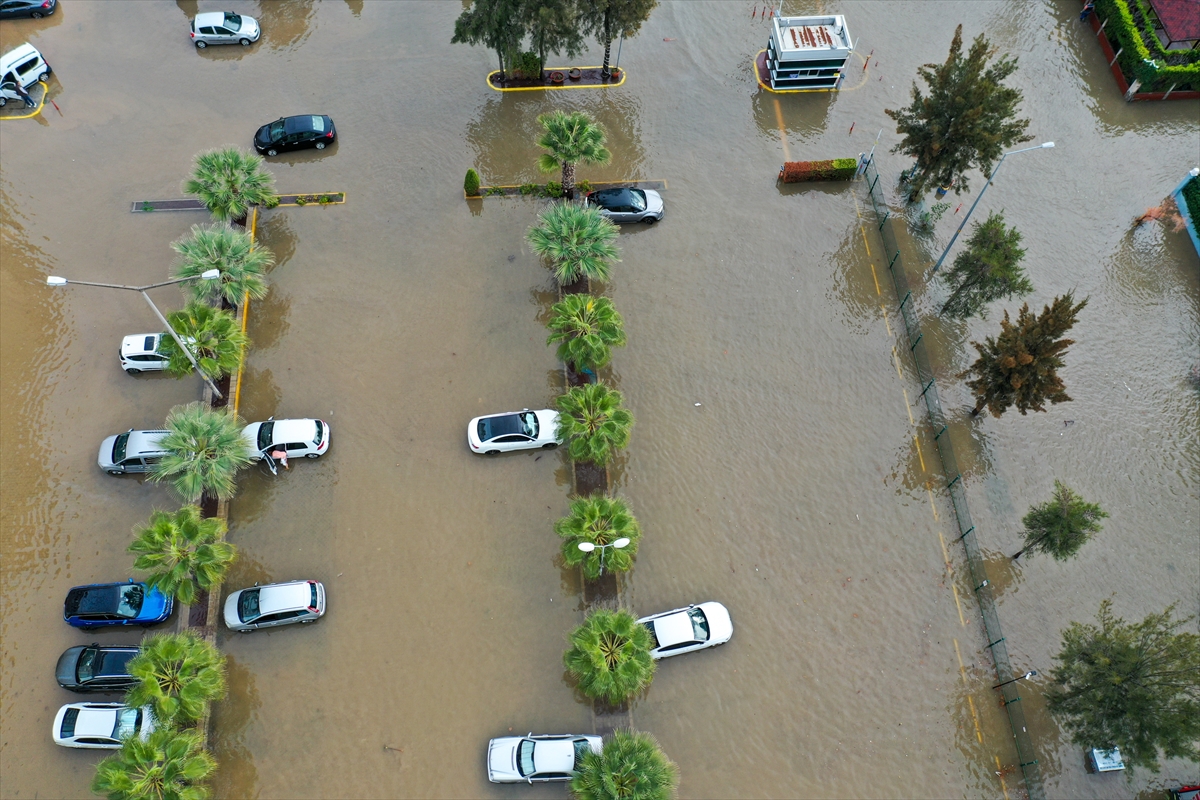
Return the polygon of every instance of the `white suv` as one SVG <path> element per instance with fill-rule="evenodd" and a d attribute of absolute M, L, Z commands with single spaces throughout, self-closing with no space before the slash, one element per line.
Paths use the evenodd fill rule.
<path fill-rule="evenodd" d="M 324 586 L 318 581 L 308 580 L 252 587 L 234 592 L 227 598 L 224 608 L 224 619 L 228 628 L 243 633 L 250 633 L 260 628 L 279 626 L 297 623 L 310 623 L 324 615 L 326 608 L 326 598 Z"/>
<path fill-rule="evenodd" d="M 329 445 L 331 431 L 329 425 L 318 419 L 292 419 L 276 420 L 272 417 L 265 421 L 252 423 L 244 427 L 242 435 L 247 444 L 250 457 L 257 462 L 274 451 L 283 450 L 288 458 L 306 457 L 315 459 L 326 453 Z"/>
<path fill-rule="evenodd" d="M 120 749 L 125 738 L 136 736 L 145 741 L 155 728 L 155 722 L 149 706 L 138 708 L 127 707 L 120 703 L 78 703 L 63 706 L 58 711 L 53 724 L 52 735 L 54 743 L 66 747 L 96 749 Z"/>
<path fill-rule="evenodd" d="M 149 371 L 160 371 L 165 369 L 169 359 L 157 350 L 164 334 L 158 333 L 148 333 L 127 336 L 123 338 L 119 354 L 121 366 L 127 373 L 132 374 Z"/>

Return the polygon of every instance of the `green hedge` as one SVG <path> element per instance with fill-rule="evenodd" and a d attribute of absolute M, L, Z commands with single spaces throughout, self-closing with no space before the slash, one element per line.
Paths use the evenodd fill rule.
<path fill-rule="evenodd" d="M 1200 227 L 1200 178 L 1192 177 L 1184 186 L 1181 192 L 1193 224 Z"/>
<path fill-rule="evenodd" d="M 1121 50 L 1118 62 L 1127 79 L 1138 78 L 1142 83 L 1139 92 L 1166 91 L 1174 85 L 1176 91 L 1200 89 L 1200 50 L 1184 51 L 1166 51 L 1152 30 L 1139 29 L 1127 0 L 1096 0 L 1095 12 L 1102 23 L 1107 20 L 1103 33 Z M 1144 0 L 1131 0 L 1142 20 L 1148 24 L 1149 10 Z M 1167 65 L 1167 58 L 1174 60 L 1185 59 L 1191 63 L 1179 65 Z"/>
<path fill-rule="evenodd" d="M 813 181 L 852 180 L 857 172 L 858 162 L 857 158 L 840 158 L 831 160 L 813 161 L 785 162 L 780 171 L 779 178 L 785 183 Z"/>

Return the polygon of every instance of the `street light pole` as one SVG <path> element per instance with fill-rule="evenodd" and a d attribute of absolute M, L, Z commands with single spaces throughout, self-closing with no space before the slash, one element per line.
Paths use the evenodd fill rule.
<path fill-rule="evenodd" d="M 70 280 L 57 276 L 47 276 L 47 286 L 63 286 L 69 284 L 75 284 L 129 290 L 139 292 L 197 372 L 218 398 L 224 398 L 211 379 L 201 370 L 193 354 L 152 301 L 146 292 L 151 289 L 198 279 L 211 280 L 220 277 L 220 271 L 212 268 L 198 276 L 186 277 L 143 286 L 132 286 L 88 281 Z"/>
<path fill-rule="evenodd" d="M 591 542 L 582 542 L 578 543 L 578 549 L 588 554 L 598 548 L 601 552 L 600 561 L 600 575 L 603 576 L 604 562 L 604 551 L 610 547 L 621 549 L 630 544 L 631 540 L 626 537 L 622 537 L 609 544 L 597 545 Z"/>
<path fill-rule="evenodd" d="M 1038 675 L 1034 669 L 1025 673 L 1025 674 L 1004 682 L 995 685 L 992 689 L 997 689 L 1009 684 Z"/>
<path fill-rule="evenodd" d="M 1040 145 L 1004 153 L 990 175 L 958 228 L 933 268 L 931 272 L 937 272 L 983 195 L 1002 165 L 1006 156 L 1038 149 L 1053 148 L 1056 144 L 1051 141 Z"/>

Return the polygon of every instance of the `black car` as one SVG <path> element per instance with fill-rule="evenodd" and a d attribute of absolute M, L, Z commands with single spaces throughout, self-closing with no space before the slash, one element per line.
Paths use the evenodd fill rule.
<path fill-rule="evenodd" d="M 7 18 L 25 17 L 40 18 L 54 13 L 58 0 L 0 0 L 0 19 Z"/>
<path fill-rule="evenodd" d="M 56 670 L 57 680 L 60 686 L 71 691 L 82 693 L 104 692 L 108 693 L 125 692 L 138 681 L 127 671 L 128 662 L 140 652 L 138 646 L 103 646 L 93 643 L 92 645 L 71 647 L 63 653 L 58 662 Z"/>
<path fill-rule="evenodd" d="M 309 148 L 323 149 L 336 140 L 336 133 L 332 119 L 324 115 L 302 115 L 283 118 L 261 127 L 254 136 L 254 146 L 258 153 L 273 157 L 281 152 Z"/>

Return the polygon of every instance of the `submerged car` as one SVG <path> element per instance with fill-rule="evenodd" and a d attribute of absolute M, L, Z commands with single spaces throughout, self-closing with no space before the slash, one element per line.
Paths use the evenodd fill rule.
<path fill-rule="evenodd" d="M 598 208 L 601 214 L 615 223 L 629 223 L 644 222 L 652 224 L 664 217 L 664 204 L 660 195 L 657 191 L 632 188 L 611 188 L 586 193 L 584 202 Z"/>
<path fill-rule="evenodd" d="M 242 435 L 250 451 L 251 458 L 257 461 L 273 452 L 282 451 L 286 453 L 287 458 L 317 458 L 326 453 L 330 442 L 331 429 L 327 423 L 316 419 L 290 419 L 276 420 L 272 417 L 265 421 L 252 423 L 244 427 Z"/>
<path fill-rule="evenodd" d="M 119 353 L 121 366 L 128 374 L 137 374 L 147 371 L 160 371 L 165 369 L 169 360 L 167 356 L 159 352 L 159 346 L 164 336 L 162 333 L 148 333 L 124 336 Z"/>
<path fill-rule="evenodd" d="M 190 38 L 198 49 L 205 49 L 208 45 L 233 44 L 248 46 L 260 38 L 261 30 L 258 22 L 254 18 L 230 12 L 210 12 L 197 14 L 190 27 Z"/>
<path fill-rule="evenodd" d="M 600 755 L 602 748 L 602 737 L 593 735 L 534 735 L 530 733 L 524 737 L 506 737 L 491 739 L 488 748 L 487 764 L 489 781 L 496 783 L 531 783 L 569 780 L 574 772 L 580 768 L 583 759 L 588 750 Z"/>
<path fill-rule="evenodd" d="M 53 14 L 56 10 L 57 0 L 0 0 L 0 18 L 32 17 L 36 19 Z"/>
<path fill-rule="evenodd" d="M 124 739 L 135 735 L 145 741 L 156 727 L 150 706 L 131 708 L 119 703 L 80 703 L 66 705 L 59 709 L 54 720 L 52 734 L 55 743 L 64 747 L 99 749 L 119 749 Z"/>
<path fill-rule="evenodd" d="M 56 668 L 56 677 L 60 686 L 70 691 L 82 693 L 106 693 L 123 692 L 132 687 L 137 681 L 128 671 L 127 664 L 140 650 L 139 646 L 127 645 L 102 646 L 95 642 L 91 645 L 70 647 L 61 655 Z"/>
<path fill-rule="evenodd" d="M 637 621 L 642 624 L 650 631 L 653 641 L 651 655 L 655 660 L 724 644 L 732 637 L 732 624 L 730 616 L 725 606 L 715 602 L 705 602 L 641 618 Z"/>
<path fill-rule="evenodd" d="M 324 115 L 298 115 L 279 119 L 259 128 L 254 137 L 254 147 L 260 155 L 274 156 L 281 152 L 310 148 L 321 150 L 336 140 L 336 132 L 332 119 Z"/>
<path fill-rule="evenodd" d="M 150 471 L 168 453 L 160 446 L 160 440 L 169 433 L 165 430 L 135 430 L 131 428 L 126 432 L 105 438 L 100 447 L 97 464 L 110 475 L 117 475 L 131 473 L 142 473 Z"/>
<path fill-rule="evenodd" d="M 524 409 L 519 412 L 508 412 L 478 417 L 471 420 L 468 426 L 468 444 L 473 452 L 489 455 L 518 450 L 556 447 L 561 441 L 558 434 L 559 412 L 549 409 L 535 410 Z"/>
<path fill-rule="evenodd" d="M 250 633 L 257 629 L 299 623 L 311 623 L 323 616 L 326 610 L 326 598 L 324 586 L 316 580 L 307 580 L 251 587 L 231 593 L 224 605 L 224 618 L 228 628 L 244 633 Z"/>
<path fill-rule="evenodd" d="M 98 584 L 74 587 L 70 589 L 64 602 L 64 619 L 70 626 L 86 629 L 115 626 L 134 625 L 148 626 L 160 623 L 169 618 L 173 609 L 173 597 L 165 595 L 156 587 L 150 587 L 144 583 L 134 583 L 131 578 L 127 583 Z"/>

